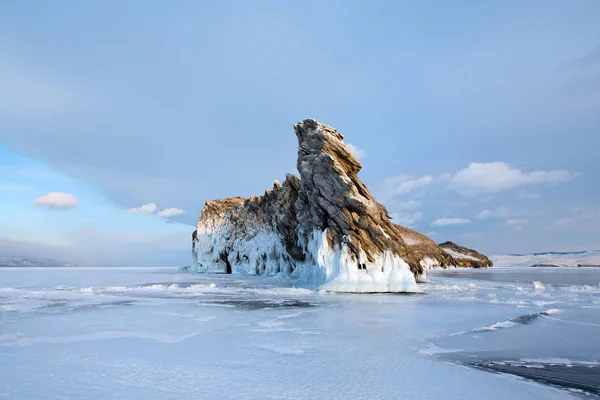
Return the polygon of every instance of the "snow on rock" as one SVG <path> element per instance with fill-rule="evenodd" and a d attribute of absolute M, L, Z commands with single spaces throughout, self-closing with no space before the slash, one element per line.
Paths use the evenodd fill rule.
<path fill-rule="evenodd" d="M 439 245 L 446 252 L 451 255 L 460 267 L 477 268 L 487 268 L 493 265 L 492 261 L 484 255 L 474 250 L 460 246 L 452 242 L 448 241 Z"/>
<path fill-rule="evenodd" d="M 478 261 L 479 259 L 470 255 L 466 254 L 462 254 L 454 250 L 450 249 L 444 249 L 446 252 L 455 258 L 461 259 L 465 259 Z"/>
<path fill-rule="evenodd" d="M 294 125 L 299 144 L 297 167 L 301 177 L 288 174 L 282 184 L 275 180 L 273 188 L 262 195 L 245 199 L 240 197 L 206 202 L 192 239 L 194 270 L 201 272 L 216 272 L 270 276 L 277 275 L 299 278 L 324 290 L 336 292 L 419 292 L 417 281 L 425 279 L 425 269 L 450 267 L 461 264 L 426 236 L 392 223 L 386 209 L 376 201 L 357 175 L 362 166 L 343 142 L 344 137 L 335 129 L 310 118 Z"/>

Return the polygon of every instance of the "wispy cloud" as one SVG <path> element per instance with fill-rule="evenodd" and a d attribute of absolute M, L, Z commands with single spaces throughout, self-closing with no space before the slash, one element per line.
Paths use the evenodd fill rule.
<path fill-rule="evenodd" d="M 158 212 L 157 215 L 161 217 L 171 217 L 179 215 L 186 214 L 186 211 L 176 208 L 168 208 Z"/>
<path fill-rule="evenodd" d="M 350 143 L 346 143 L 346 145 L 356 158 L 360 160 L 364 159 L 366 156 L 365 150 L 354 145 Z"/>
<path fill-rule="evenodd" d="M 517 199 L 524 200 L 528 200 L 537 199 L 541 197 L 541 193 L 536 192 L 532 192 L 524 190 L 523 189 L 516 197 Z"/>
<path fill-rule="evenodd" d="M 567 71 L 571 75 L 571 79 L 561 87 L 561 92 L 567 95 L 571 95 L 596 94 L 600 93 L 600 45 L 597 45 L 587 53 L 562 65 L 558 70 Z"/>
<path fill-rule="evenodd" d="M 458 225 L 471 224 L 471 220 L 464 218 L 438 218 L 431 223 L 431 226 L 436 226 L 441 227 L 445 226 Z"/>
<path fill-rule="evenodd" d="M 51 192 L 47 194 L 40 197 L 33 201 L 32 205 L 37 207 L 42 206 L 53 208 L 73 208 L 77 206 L 77 199 L 71 194 L 60 192 Z"/>
<path fill-rule="evenodd" d="M 403 226 L 410 227 L 416 227 L 418 223 L 423 217 L 423 212 L 419 211 L 415 211 L 413 212 L 394 212 L 390 214 L 393 223 Z"/>
<path fill-rule="evenodd" d="M 393 210 L 413 210 L 418 208 L 421 206 L 421 202 L 413 199 L 406 201 L 392 200 L 386 203 L 387 207 L 388 207 Z"/>
<path fill-rule="evenodd" d="M 586 209 L 582 207 L 575 207 L 571 215 L 556 219 L 554 222 L 555 225 L 572 225 L 580 223 L 584 221 L 591 222 L 589 221 L 594 221 L 598 218 L 600 218 L 600 210 L 592 210 Z"/>
<path fill-rule="evenodd" d="M 0 255 L 12 257 L 23 257 L 45 259 L 51 259 L 64 262 L 79 264 L 85 262 L 80 253 L 75 254 L 69 246 L 63 246 L 51 245 L 46 243 L 17 240 L 0 236 Z"/>
<path fill-rule="evenodd" d="M 69 244 L 60 245 L 11 239 L 0 236 L 0 255 L 11 256 L 21 256 L 33 258 L 47 258 L 80 265 L 97 266 L 179 266 L 189 264 L 189 239 L 193 226 L 177 224 L 169 224 L 170 228 L 167 232 L 132 231 L 120 229 L 106 230 L 91 228 L 79 228 L 71 231 L 72 239 Z M 107 253 L 106 248 L 112 249 Z"/>
<path fill-rule="evenodd" d="M 510 210 L 506 207 L 502 206 L 492 210 L 490 210 L 486 209 L 481 211 L 477 216 L 478 219 L 485 220 L 491 218 L 497 218 L 501 219 L 508 218 L 511 214 Z"/>
<path fill-rule="evenodd" d="M 152 214 L 156 211 L 158 207 L 155 203 L 148 203 L 136 208 L 132 208 L 127 211 L 131 214 L 135 213 L 139 213 Z"/>
<path fill-rule="evenodd" d="M 474 163 L 456 173 L 451 179 L 448 188 L 456 191 L 461 194 L 468 195 L 480 193 L 493 193 L 511 189 L 521 186 L 527 186 L 543 184 L 554 184 L 567 182 L 573 179 L 577 175 L 565 170 L 542 170 L 527 172 L 514 168 L 503 162 Z"/>
<path fill-rule="evenodd" d="M 419 189 L 447 183 L 446 189 L 465 195 L 470 195 L 486 193 L 496 193 L 521 187 L 526 187 L 547 184 L 556 184 L 563 183 L 573 180 L 579 174 L 564 170 L 537 170 L 528 172 L 511 166 L 504 162 L 499 161 L 495 162 L 473 162 L 467 167 L 454 174 L 444 174 L 436 177 L 428 175 L 416 178 L 408 175 L 402 175 L 385 179 L 377 188 L 376 196 L 384 202 L 389 202 L 397 196 L 404 195 Z M 519 198 L 538 198 L 539 194 L 533 194 L 522 191 Z"/>
<path fill-rule="evenodd" d="M 600 45 L 597 45 L 587 53 L 580 57 L 574 59 L 566 63 L 566 65 L 571 67 L 586 68 L 592 67 L 600 64 Z"/>
<path fill-rule="evenodd" d="M 401 175 L 395 177 L 387 178 L 381 183 L 377 189 L 377 195 L 384 202 L 393 199 L 395 196 L 409 193 L 419 188 L 428 186 L 434 183 L 434 178 L 431 176 L 424 176 L 416 178 L 406 175 Z"/>
<path fill-rule="evenodd" d="M 523 229 L 523 224 L 527 222 L 529 220 L 525 219 L 515 219 L 511 218 L 506 220 L 505 225 L 513 228 L 514 230 L 519 231 Z"/>

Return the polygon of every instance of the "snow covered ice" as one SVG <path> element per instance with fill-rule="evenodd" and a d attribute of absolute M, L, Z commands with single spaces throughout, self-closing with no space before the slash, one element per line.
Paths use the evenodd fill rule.
<path fill-rule="evenodd" d="M 524 372 L 556 374 L 566 367 L 595 381 L 600 355 L 600 268 L 532 268 L 511 266 L 486 270 L 465 270 L 461 269 L 428 271 L 429 283 L 418 284 L 421 294 L 334 294 L 318 291 L 301 280 L 229 275 L 197 274 L 168 269 L 129 268 L 0 268 L 0 399 L 278 399 L 506 399 L 559 399 L 592 396 L 584 378 L 581 390 L 540 383 L 539 379 L 529 379 Z"/>

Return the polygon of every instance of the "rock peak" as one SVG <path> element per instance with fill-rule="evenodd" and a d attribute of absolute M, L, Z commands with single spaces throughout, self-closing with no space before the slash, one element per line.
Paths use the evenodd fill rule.
<path fill-rule="evenodd" d="M 215 271 L 264 275 L 282 274 L 300 278 L 325 290 L 359 292 L 420 291 L 415 282 L 424 276 L 426 268 L 459 265 L 453 257 L 428 238 L 409 229 L 393 224 L 384 206 L 378 203 L 358 176 L 361 164 L 344 143 L 344 136 L 334 128 L 312 119 L 307 119 L 294 125 L 298 143 L 297 168 L 301 178 L 288 174 L 282 184 L 277 183 L 262 196 L 253 196 L 248 199 L 234 198 L 207 202 L 202 212 L 193 241 L 195 268 L 199 271 Z"/>
<path fill-rule="evenodd" d="M 299 144 L 297 167 L 302 175 L 302 161 L 307 161 L 310 163 L 313 157 L 318 156 L 328 156 L 333 160 L 337 160 L 341 165 L 349 168 L 348 171 L 354 174 L 358 173 L 362 167 L 360 163 L 344 143 L 344 136 L 332 127 L 321 123 L 313 119 L 308 119 L 293 125 Z"/>

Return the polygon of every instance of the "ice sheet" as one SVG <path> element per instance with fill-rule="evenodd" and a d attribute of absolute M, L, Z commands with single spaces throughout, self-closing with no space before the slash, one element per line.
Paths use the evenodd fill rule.
<path fill-rule="evenodd" d="M 567 359 L 573 363 L 593 363 L 600 358 L 597 340 L 600 322 L 600 290 L 598 276 L 572 284 L 573 278 L 554 285 L 541 276 L 545 289 L 536 291 L 533 282 L 497 281 L 492 273 L 475 279 L 449 271 L 432 271 L 421 295 L 357 295 L 324 293 L 304 284 L 302 280 L 185 273 L 173 269 L 107 268 L 101 269 L 0 269 L 0 397 L 10 399 L 174 399 L 191 398 L 214 399 L 318 399 L 399 399 L 492 399 L 567 398 L 576 394 L 524 380 L 465 367 L 463 361 L 474 355 L 495 354 L 506 359 Z M 476 329 L 512 320 L 514 326 L 501 329 L 477 331 Z"/>

